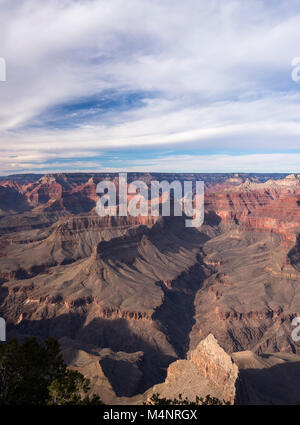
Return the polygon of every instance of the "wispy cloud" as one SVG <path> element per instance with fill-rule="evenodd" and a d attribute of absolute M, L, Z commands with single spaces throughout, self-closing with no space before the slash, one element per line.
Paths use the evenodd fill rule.
<path fill-rule="evenodd" d="M 258 162 L 252 161 L 255 153 L 260 156 L 281 153 L 286 171 L 293 167 L 293 156 L 290 152 L 300 150 L 300 86 L 291 80 L 291 58 L 300 55 L 300 3 L 296 0 L 242 2 L 234 0 L 216 0 L 209 2 L 169 0 L 113 0 L 109 2 L 102 0 L 53 0 L 49 2 L 34 0 L 21 0 L 17 2 L 2 0 L 0 4 L 0 56 L 5 57 L 7 64 L 7 83 L 0 83 L 0 173 L 26 170 L 51 169 L 58 160 L 67 170 L 69 160 L 77 161 L 76 167 L 106 167 L 106 155 L 101 161 L 101 153 L 120 148 L 127 149 L 135 160 L 134 150 L 156 146 L 161 153 L 160 167 L 165 166 L 165 149 L 198 149 L 198 162 L 189 162 L 190 166 L 218 171 L 216 158 L 222 161 L 227 170 L 227 158 L 231 158 L 231 165 L 249 167 L 258 172 Z M 174 162 L 169 158 L 168 167 L 181 172 L 178 151 Z M 268 164 L 275 171 L 279 164 Z M 238 153 L 241 161 L 234 162 Z"/>

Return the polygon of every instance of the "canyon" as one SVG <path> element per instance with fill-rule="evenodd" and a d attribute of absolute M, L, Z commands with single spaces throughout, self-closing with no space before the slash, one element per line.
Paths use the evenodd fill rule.
<path fill-rule="evenodd" d="M 182 385 L 173 384 L 181 376 L 204 376 L 192 385 L 201 392 L 212 391 L 224 377 L 213 361 L 213 353 L 217 351 L 235 377 L 222 393 L 218 387 L 214 393 L 233 402 L 281 403 L 280 394 L 268 390 L 264 396 L 261 380 L 279 381 L 277 370 L 289 370 L 292 375 L 299 374 L 300 344 L 291 339 L 292 321 L 300 312 L 300 175 L 236 174 L 190 174 L 128 173 L 128 181 L 142 180 L 149 186 L 152 180 L 205 181 L 205 220 L 200 228 L 185 228 L 185 217 L 140 217 L 98 216 L 95 210 L 97 200 L 96 187 L 101 180 L 108 179 L 117 183 L 117 175 L 108 173 L 58 173 L 60 174 L 7 176 L 0 179 L 0 316 L 7 320 L 7 338 L 34 336 L 41 341 L 51 335 L 59 340 L 66 360 L 70 366 L 79 370 L 91 378 L 93 389 L 108 403 L 139 403 L 155 391 L 173 395 Z M 246 382 L 236 395 L 231 386 L 240 381 Z M 292 393 L 292 378 L 287 385 Z M 300 401 L 296 390 L 293 400 Z"/>

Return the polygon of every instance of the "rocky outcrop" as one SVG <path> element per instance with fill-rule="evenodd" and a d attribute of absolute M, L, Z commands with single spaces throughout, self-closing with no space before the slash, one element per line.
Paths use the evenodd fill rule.
<path fill-rule="evenodd" d="M 219 389 L 223 394 L 222 398 L 232 403 L 235 398 L 236 386 L 236 382 L 238 375 L 238 368 L 232 361 L 231 357 L 220 347 L 217 341 L 211 333 L 205 339 L 201 341 L 195 349 L 190 352 L 189 358 L 193 362 L 204 377 L 211 382 L 213 386 Z"/>
<path fill-rule="evenodd" d="M 299 175 L 290 175 L 285 178 L 277 180 L 269 180 L 263 183 L 259 183 L 246 179 L 242 184 L 213 192 L 207 193 L 206 200 L 206 208 L 207 212 L 213 211 L 218 216 L 222 219 L 224 225 L 238 225 L 241 230 L 252 232 L 266 232 L 279 234 L 282 239 L 282 246 L 286 249 L 290 249 L 296 241 L 296 236 L 300 229 L 300 210 L 299 206 L 300 194 L 300 180 Z"/>
<path fill-rule="evenodd" d="M 184 399 L 186 397 L 191 400 L 195 400 L 197 396 L 205 398 L 207 394 L 233 404 L 236 396 L 236 386 L 238 375 L 238 367 L 233 362 L 231 358 L 220 346 L 212 334 L 210 334 L 198 344 L 195 350 L 191 351 L 188 360 L 179 360 L 173 363 L 169 366 L 166 379 L 164 383 L 155 386 L 146 393 L 148 397 L 155 393 L 159 393 L 160 397 L 173 398 L 177 398 L 180 393 Z"/>
<path fill-rule="evenodd" d="M 230 356 L 221 348 L 214 336 L 211 334 L 201 341 L 195 350 L 190 353 L 189 359 L 175 361 L 169 365 L 166 378 L 163 383 L 155 385 L 142 394 L 134 395 L 143 387 L 143 372 L 144 356 L 143 352 L 128 353 L 124 352 L 115 352 L 110 349 L 91 350 L 88 346 L 77 345 L 75 341 L 65 338 L 60 339 L 65 360 L 72 368 L 80 371 L 91 380 L 91 392 L 97 392 L 107 404 L 141 404 L 150 400 L 151 396 L 157 393 L 162 397 L 169 399 L 178 398 L 179 394 L 191 400 L 195 400 L 197 396 L 205 399 L 208 394 L 221 400 L 228 401 L 232 404 L 244 405 L 251 404 L 300 404 L 300 391 L 297 378 L 300 372 L 300 356 L 288 353 L 256 354 L 250 351 L 235 352 Z"/>

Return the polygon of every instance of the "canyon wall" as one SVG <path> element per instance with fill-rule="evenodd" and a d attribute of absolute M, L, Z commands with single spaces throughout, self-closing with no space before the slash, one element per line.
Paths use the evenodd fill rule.
<path fill-rule="evenodd" d="M 211 332 L 217 339 L 221 347 L 228 353 L 247 350 L 257 354 L 265 352 L 299 353 L 299 345 L 291 337 L 293 318 L 300 314 L 299 268 L 300 200 L 300 176 L 236 175 L 173 175 L 129 174 L 128 181 L 141 179 L 150 185 L 151 180 L 166 180 L 205 179 L 205 220 L 201 228 L 185 228 L 185 217 L 99 217 L 94 210 L 97 201 L 96 184 L 104 178 L 117 182 L 117 175 L 101 174 L 62 174 L 0 180 L 0 314 L 7 319 L 9 337 L 23 338 L 31 334 L 43 339 L 50 335 L 82 347 L 87 345 L 96 350 L 106 349 L 127 354 L 142 353 L 137 367 L 135 384 L 131 394 L 142 392 L 165 379 L 168 365 L 176 360 L 183 361 Z"/>

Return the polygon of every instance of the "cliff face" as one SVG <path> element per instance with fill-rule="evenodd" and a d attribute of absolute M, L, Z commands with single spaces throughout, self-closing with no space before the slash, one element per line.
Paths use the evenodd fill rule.
<path fill-rule="evenodd" d="M 257 355 L 250 351 L 243 351 L 241 352 L 233 353 L 232 358 L 239 370 L 239 374 L 235 404 L 252 405 L 299 405 L 300 399 L 300 391 L 297 377 L 300 372 L 300 356 L 288 353 L 264 353 Z"/>
<path fill-rule="evenodd" d="M 131 402 L 139 404 L 150 399 L 153 394 L 159 394 L 161 398 L 175 399 L 181 394 L 183 399 L 187 397 L 190 401 L 195 400 L 197 396 L 204 399 L 208 395 L 236 405 L 249 405 L 299 404 L 300 398 L 300 392 L 297 379 L 294 378 L 300 374 L 300 356 L 292 354 L 278 353 L 257 355 L 250 351 L 235 352 L 230 357 L 221 347 L 211 333 L 197 345 L 195 350 L 191 351 L 187 360 L 177 360 L 169 365 L 165 382 L 154 386 L 144 394 L 131 399 Z M 128 399 L 116 398 L 112 402 L 124 404 Z"/>
<path fill-rule="evenodd" d="M 219 345 L 217 341 L 211 333 L 205 339 L 201 341 L 195 349 L 190 352 L 189 358 L 197 367 L 200 372 L 207 380 L 211 382 L 213 387 L 217 388 L 222 394 L 222 398 L 233 403 L 235 398 L 236 388 L 236 382 L 238 375 L 238 369 L 230 357 Z"/>
<path fill-rule="evenodd" d="M 249 350 L 257 354 L 268 351 L 299 352 L 299 346 L 291 337 L 291 321 L 300 311 L 299 273 L 300 195 L 299 176 L 291 176 L 277 180 L 254 176 L 219 176 L 183 175 L 177 176 L 180 180 L 206 178 L 205 221 L 201 229 L 185 228 L 184 217 L 99 217 L 95 212 L 97 182 L 110 175 L 61 174 L 41 177 L 36 181 L 0 182 L 0 314 L 8 320 L 8 336 L 36 335 L 41 338 L 51 335 L 81 344 L 91 344 L 94 348 L 126 353 L 143 352 L 142 378 L 134 391 L 140 392 L 165 379 L 167 365 L 177 359 L 185 360 L 189 351 L 197 350 L 202 340 L 212 332 L 227 353 Z M 142 179 L 149 185 L 152 179 L 174 179 L 174 175 L 145 175 L 129 175 L 129 180 Z M 226 386 L 226 373 L 214 365 L 208 368 L 218 377 L 215 383 L 222 382 Z M 205 368 L 195 361 L 190 367 L 191 376 L 195 367 L 205 376 Z"/>
<path fill-rule="evenodd" d="M 65 338 L 60 340 L 65 360 L 71 368 L 79 370 L 90 379 L 93 391 L 100 394 L 106 404 L 141 404 L 150 400 L 152 395 L 158 393 L 161 398 L 174 399 L 181 395 L 192 401 L 199 397 L 205 398 L 208 394 L 213 397 L 238 405 L 283 404 L 299 404 L 300 394 L 297 377 L 300 371 L 300 356 L 287 353 L 273 353 L 257 355 L 250 351 L 235 352 L 230 356 L 223 350 L 214 336 L 210 334 L 198 344 L 197 348 L 189 353 L 188 359 L 174 361 L 168 366 L 166 378 L 163 383 L 154 385 L 144 393 L 133 396 L 133 394 L 139 393 L 142 387 L 144 354 L 140 352 L 129 353 L 115 352 L 109 349 L 93 349 L 89 346 L 78 345 L 72 340 Z"/>
<path fill-rule="evenodd" d="M 238 186 L 207 194 L 206 203 L 207 211 L 211 210 L 223 219 L 224 223 L 234 223 L 241 226 L 241 228 L 250 231 L 271 231 L 279 233 L 283 236 L 291 236 L 300 224 L 299 210 L 300 192 L 300 179 L 288 178 L 276 181 L 268 181 L 265 183 L 251 183 L 249 180 Z"/>
<path fill-rule="evenodd" d="M 238 376 L 238 367 L 233 362 L 231 358 L 220 346 L 212 334 L 211 334 L 199 343 L 195 350 L 190 351 L 189 360 L 179 360 L 171 364 L 168 369 L 166 379 L 164 383 L 157 385 L 152 388 L 145 394 L 145 398 L 151 398 L 152 393 L 159 393 L 161 397 L 172 398 L 178 398 L 178 394 L 182 394 L 183 398 L 187 397 L 190 400 L 195 400 L 197 396 L 205 398 L 207 394 L 233 404 L 236 396 L 236 384 Z"/>

